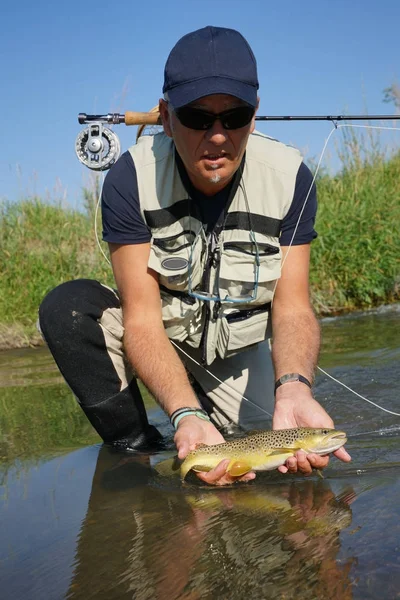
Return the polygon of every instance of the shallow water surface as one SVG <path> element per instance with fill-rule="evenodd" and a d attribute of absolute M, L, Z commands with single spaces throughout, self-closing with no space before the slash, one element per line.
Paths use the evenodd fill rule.
<path fill-rule="evenodd" d="M 333 459 L 321 478 L 283 475 L 276 472 L 260 473 L 253 483 L 221 489 L 204 486 L 193 476 L 183 486 L 178 479 L 160 477 L 154 467 L 156 463 L 173 454 L 172 430 L 162 412 L 147 398 L 150 419 L 166 435 L 169 451 L 152 455 L 124 456 L 104 447 L 80 411 L 69 389 L 62 381 L 46 349 L 0 352 L 0 599 L 136 600 L 213 599 L 335 599 L 400 598 L 400 418 L 370 405 L 321 373 L 318 377 L 315 394 L 334 419 L 337 427 L 347 431 L 353 463 L 345 464 Z M 400 360 L 400 307 L 393 307 L 370 313 L 323 320 L 323 347 L 319 366 L 359 393 L 394 412 L 400 412 L 399 394 Z"/>

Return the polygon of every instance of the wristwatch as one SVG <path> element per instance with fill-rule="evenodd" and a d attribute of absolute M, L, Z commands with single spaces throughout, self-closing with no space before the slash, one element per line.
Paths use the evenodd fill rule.
<path fill-rule="evenodd" d="M 276 394 L 276 390 L 282 385 L 289 382 L 294 382 L 298 381 L 303 383 L 307 385 L 311 390 L 312 386 L 312 385 L 309 380 L 305 377 L 298 373 L 290 373 L 282 376 L 275 382 L 275 386 L 274 391 Z"/>

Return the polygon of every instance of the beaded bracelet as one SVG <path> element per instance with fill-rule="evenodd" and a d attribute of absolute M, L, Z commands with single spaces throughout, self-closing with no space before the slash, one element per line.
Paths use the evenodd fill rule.
<path fill-rule="evenodd" d="M 185 407 L 178 409 L 171 414 L 170 419 L 171 425 L 176 429 L 181 419 L 186 416 L 193 415 L 206 421 L 210 421 L 208 413 L 203 409 L 192 407 Z"/>

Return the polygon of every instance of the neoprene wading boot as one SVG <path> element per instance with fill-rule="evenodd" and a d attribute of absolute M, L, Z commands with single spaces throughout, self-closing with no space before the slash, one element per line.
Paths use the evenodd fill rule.
<path fill-rule="evenodd" d="M 156 451 L 162 449 L 164 444 L 162 435 L 155 426 L 149 424 L 145 407 L 136 380 L 132 379 L 129 386 L 114 396 L 92 405 L 81 406 L 87 417 L 106 445 L 110 446 L 118 451 L 127 452 L 142 452 Z"/>
<path fill-rule="evenodd" d="M 104 442 L 117 451 L 122 452 L 153 452 L 165 449 L 165 445 L 164 440 L 157 428 L 152 425 L 148 425 L 147 430 L 138 434 L 128 435 L 119 439 L 108 442 Z"/>

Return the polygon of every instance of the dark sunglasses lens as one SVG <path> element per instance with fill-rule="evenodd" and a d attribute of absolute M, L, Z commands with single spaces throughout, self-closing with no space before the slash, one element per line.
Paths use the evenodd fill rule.
<path fill-rule="evenodd" d="M 184 107 L 176 110 L 176 114 L 180 122 L 186 127 L 197 130 L 205 130 L 211 127 L 215 119 L 211 114 L 200 110 L 188 107 Z"/>
<path fill-rule="evenodd" d="M 183 107 L 176 110 L 176 114 L 180 122 L 186 127 L 196 130 L 205 130 L 211 128 L 217 117 L 217 116 L 201 110 L 189 107 Z M 254 115 L 254 109 L 251 107 L 243 106 L 227 111 L 218 115 L 224 128 L 228 130 L 234 130 L 245 126 L 249 124 Z"/>
<path fill-rule="evenodd" d="M 254 110 L 250 107 L 240 107 L 227 112 L 221 116 L 221 120 L 222 124 L 225 129 L 230 130 L 241 128 L 249 124 L 254 114 Z"/>

